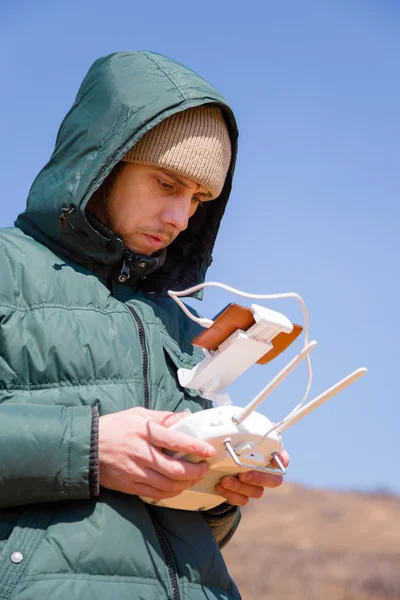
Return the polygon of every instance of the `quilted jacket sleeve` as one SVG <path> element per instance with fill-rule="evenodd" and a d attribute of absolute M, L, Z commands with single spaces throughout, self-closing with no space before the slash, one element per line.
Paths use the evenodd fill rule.
<path fill-rule="evenodd" d="M 221 549 L 229 542 L 236 530 L 241 519 L 241 513 L 240 509 L 227 503 L 220 504 L 221 505 L 209 510 L 203 512 L 202 514 L 208 523 L 211 529 L 215 539 Z"/>
<path fill-rule="evenodd" d="M 92 406 L 67 407 L 54 405 L 33 405 L 18 403 L 3 403 L 0 407 L 0 508 L 35 503 L 73 499 L 84 499 L 90 496 L 90 481 L 91 441 L 94 419 Z"/>

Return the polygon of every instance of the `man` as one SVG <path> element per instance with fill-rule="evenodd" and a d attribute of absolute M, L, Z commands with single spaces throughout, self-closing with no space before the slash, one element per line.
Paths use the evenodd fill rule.
<path fill-rule="evenodd" d="M 154 507 L 140 500 L 139 495 L 159 499 L 175 496 L 203 478 L 214 450 L 209 445 L 168 429 L 186 413 L 210 407 L 208 402 L 177 383 L 177 368 L 195 366 L 202 356 L 190 343 L 199 330 L 165 294 L 168 289 L 183 289 L 204 280 L 217 232 L 230 192 L 236 153 L 237 131 L 234 116 L 223 98 L 214 88 L 190 70 L 160 55 L 145 53 L 118 53 L 97 60 L 86 75 L 73 106 L 60 127 L 54 152 L 30 190 L 26 211 L 18 217 L 15 228 L 1 230 L 0 337 L 0 599 L 36 600 L 45 598 L 112 599 L 232 599 L 241 598 L 227 571 L 219 549 L 230 539 L 240 520 L 239 506 L 262 495 L 264 487 L 278 486 L 281 479 L 252 472 L 246 476 L 224 478 L 216 488 L 227 501 L 215 509 L 201 513 Z M 172 459 L 162 449 L 194 453 L 204 460 L 195 465 Z"/>

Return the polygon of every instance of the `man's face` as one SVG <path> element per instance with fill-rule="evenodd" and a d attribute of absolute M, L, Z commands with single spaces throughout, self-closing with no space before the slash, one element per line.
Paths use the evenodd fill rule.
<path fill-rule="evenodd" d="M 187 228 L 189 219 L 196 211 L 202 203 L 213 199 L 212 195 L 203 187 L 190 179 L 161 168 L 132 163 L 125 163 L 118 175 L 105 203 L 101 205 L 91 201 L 88 206 L 91 211 L 123 241 L 125 246 L 134 252 L 149 256 L 167 246 L 176 238 L 179 233 Z"/>

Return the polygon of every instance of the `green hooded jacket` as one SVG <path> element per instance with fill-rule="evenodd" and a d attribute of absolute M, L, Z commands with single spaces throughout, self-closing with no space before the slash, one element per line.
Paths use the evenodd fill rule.
<path fill-rule="evenodd" d="M 102 415 L 138 406 L 156 410 L 181 411 L 188 407 L 192 412 L 209 407 L 208 401 L 178 384 L 177 368 L 196 366 L 202 355 L 190 342 L 200 330 L 165 293 L 169 289 L 182 289 L 204 280 L 218 229 L 229 196 L 237 146 L 237 130 L 233 114 L 223 97 L 196 73 L 166 57 L 148 52 L 119 52 L 97 60 L 86 75 L 73 106 L 60 126 L 53 154 L 32 185 L 26 208 L 13 227 L 0 230 L 1 279 L 0 284 L 0 600 L 42 600 L 46 598 L 117 600 L 224 600 L 241 598 L 227 571 L 220 549 L 230 539 L 240 519 L 239 509 L 222 516 L 148 506 L 137 497 L 100 488 L 100 495 L 91 497 L 90 468 L 93 410 Z M 208 102 L 220 106 L 227 122 L 233 149 L 232 163 L 221 196 L 198 210 L 188 225 L 168 249 L 164 265 L 143 279 L 134 274 L 123 284 L 117 280 L 128 254 L 121 240 L 107 230 L 102 231 L 90 224 L 84 211 L 88 200 L 125 153 L 151 128 L 173 113 Z"/>

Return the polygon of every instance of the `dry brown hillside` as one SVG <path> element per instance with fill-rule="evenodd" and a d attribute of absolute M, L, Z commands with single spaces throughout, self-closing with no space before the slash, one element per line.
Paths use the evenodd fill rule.
<path fill-rule="evenodd" d="M 241 591 L 243 600 L 369 600 L 400 599 L 400 497 L 389 494 L 369 494 L 314 490 L 291 484 L 284 484 L 280 489 L 268 491 L 260 501 L 250 503 L 244 510 L 239 530 L 224 550 L 224 555 L 231 573 Z"/>

